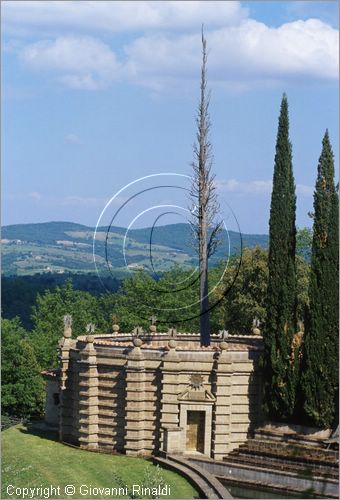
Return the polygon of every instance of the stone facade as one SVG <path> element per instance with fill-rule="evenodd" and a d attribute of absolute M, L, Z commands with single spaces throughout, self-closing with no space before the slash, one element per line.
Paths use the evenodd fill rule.
<path fill-rule="evenodd" d="M 261 421 L 261 379 L 258 367 L 258 360 L 262 347 L 262 340 L 260 336 L 230 337 L 224 342 L 217 336 L 213 336 L 211 346 L 207 348 L 200 348 L 198 334 L 177 334 L 176 339 L 167 334 L 155 333 L 136 337 L 132 334 L 120 334 L 116 332 L 111 335 L 82 336 L 75 339 L 63 338 L 59 344 L 60 360 L 59 388 L 60 392 L 60 411 L 59 420 L 60 440 L 77 445 L 81 448 L 109 452 L 123 452 L 129 455 L 148 455 L 162 451 L 172 453 L 198 453 L 221 461 L 225 455 L 245 441 L 249 433 Z"/>

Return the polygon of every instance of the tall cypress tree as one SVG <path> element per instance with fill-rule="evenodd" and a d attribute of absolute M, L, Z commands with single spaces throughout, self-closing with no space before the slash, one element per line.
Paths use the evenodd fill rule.
<path fill-rule="evenodd" d="M 294 412 L 298 372 L 297 367 L 298 361 L 294 346 L 294 335 L 296 331 L 296 272 L 295 263 L 296 231 L 295 220 L 296 204 L 295 187 L 292 164 L 292 149 L 289 137 L 289 127 L 288 102 L 285 93 L 282 99 L 278 127 L 269 224 L 269 275 L 267 301 L 267 319 L 264 329 L 264 352 L 263 356 L 264 368 L 264 385 L 265 393 L 264 408 L 268 417 L 275 419 L 288 420 Z"/>
<path fill-rule="evenodd" d="M 327 130 L 323 139 L 321 156 L 319 160 L 316 184 L 314 196 L 314 217 L 310 287 L 309 291 L 310 303 L 306 318 L 303 357 L 302 389 L 304 410 L 312 424 L 323 427 L 328 427 L 333 424 L 337 413 L 338 369 L 339 304 L 339 294 L 338 290 L 339 280 L 339 230 L 338 211 L 339 207 L 338 196 L 334 183 L 334 158 Z"/>

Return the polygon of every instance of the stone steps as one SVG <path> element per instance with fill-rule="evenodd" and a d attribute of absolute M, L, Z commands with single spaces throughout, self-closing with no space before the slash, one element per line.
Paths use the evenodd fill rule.
<path fill-rule="evenodd" d="M 329 432 L 316 429 L 299 426 L 290 426 L 272 426 L 258 427 L 254 433 L 254 439 L 263 440 L 274 442 L 283 442 L 287 444 L 307 445 L 310 446 L 324 449 L 326 447 L 325 442 L 326 437 L 328 437 Z"/>
<path fill-rule="evenodd" d="M 250 439 L 228 454 L 224 459 L 225 462 L 250 466 L 256 464 L 256 466 L 264 469 L 296 473 L 301 474 L 302 477 L 318 477 L 338 480 L 338 467 L 339 463 L 337 451 L 332 450 L 328 450 L 319 446 L 313 446 L 302 443 L 288 441 L 284 442 L 276 440 L 267 439 L 261 434 L 261 438 L 257 432 L 257 437 Z"/>
<path fill-rule="evenodd" d="M 239 448 L 233 451 L 229 454 L 230 456 L 237 455 L 241 453 L 251 455 L 257 455 L 286 460 L 294 462 L 302 462 L 318 466 L 338 466 L 338 453 L 333 450 L 329 450 L 318 447 L 279 442 L 267 440 L 250 439 L 245 443 L 240 445 Z"/>
<path fill-rule="evenodd" d="M 301 463 L 293 463 L 286 460 L 283 460 L 256 455 L 238 454 L 240 455 L 232 456 L 228 455 L 225 460 L 229 463 L 250 465 L 256 463 L 257 466 L 269 469 L 277 469 L 275 470 L 299 473 L 303 476 L 309 476 L 311 475 L 321 477 L 338 479 L 338 467 L 311 466 Z"/>
<path fill-rule="evenodd" d="M 327 465 L 338 464 L 338 455 L 337 451 L 324 449 L 317 447 L 305 445 L 279 442 L 254 438 L 256 439 L 248 439 L 248 441 L 240 446 L 234 453 L 252 453 L 275 457 L 280 457 L 294 461 L 301 461 L 321 465 Z"/>

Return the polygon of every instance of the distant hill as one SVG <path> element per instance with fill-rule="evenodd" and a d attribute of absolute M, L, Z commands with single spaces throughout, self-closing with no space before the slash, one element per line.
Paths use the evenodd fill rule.
<path fill-rule="evenodd" d="M 93 260 L 93 240 L 94 228 L 70 222 L 50 222 L 46 223 L 9 225 L 2 228 L 2 273 L 6 275 L 28 275 L 51 272 L 62 273 L 73 272 L 84 273 L 95 272 Z M 142 268 L 151 269 L 150 258 L 150 239 L 152 252 L 152 264 L 156 270 L 165 270 L 176 263 L 184 267 L 193 266 L 197 259 L 194 247 L 191 241 L 193 234 L 189 224 L 182 223 L 155 227 L 153 231 L 149 228 L 133 229 L 129 231 L 125 242 L 126 262 L 123 253 L 123 243 L 126 229 L 121 227 L 111 227 L 108 235 L 106 226 L 98 228 L 95 247 L 96 263 L 101 272 L 105 272 L 107 266 L 105 258 L 106 254 L 113 274 L 119 278 L 127 273 L 126 264 L 128 264 L 130 270 Z M 262 235 L 242 234 L 243 247 L 268 246 L 268 235 Z M 228 242 L 226 231 L 221 236 L 222 243 L 211 261 L 212 265 L 227 255 Z M 241 239 L 238 233 L 229 230 L 231 255 L 239 252 Z M 105 248 L 106 238 L 108 243 Z"/>

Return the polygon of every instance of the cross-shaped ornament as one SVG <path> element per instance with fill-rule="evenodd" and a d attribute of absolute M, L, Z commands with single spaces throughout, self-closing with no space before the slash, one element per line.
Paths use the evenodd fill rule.
<path fill-rule="evenodd" d="M 155 315 L 152 315 L 148 318 L 151 323 L 151 325 L 155 325 L 158 319 Z"/>

